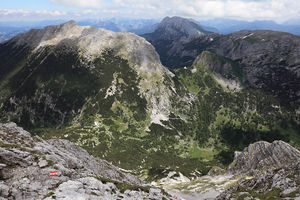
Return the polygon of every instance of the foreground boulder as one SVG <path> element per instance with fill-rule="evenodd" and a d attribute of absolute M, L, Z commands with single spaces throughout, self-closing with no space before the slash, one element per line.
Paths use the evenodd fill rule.
<path fill-rule="evenodd" d="M 0 199 L 103 199 L 142 199 L 146 198 L 155 199 L 169 198 L 159 189 L 152 188 L 134 176 L 127 173 L 103 160 L 97 159 L 91 156 L 83 149 L 74 145 L 66 140 L 54 140 L 45 141 L 38 137 L 33 137 L 27 132 L 12 122 L 7 124 L 0 124 Z"/>

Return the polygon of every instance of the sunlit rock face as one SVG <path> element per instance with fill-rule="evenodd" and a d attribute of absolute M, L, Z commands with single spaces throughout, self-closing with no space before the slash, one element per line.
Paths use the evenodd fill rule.
<path fill-rule="evenodd" d="M 235 174 L 248 174 L 255 173 L 255 171 L 259 171 L 266 170 L 272 168 L 278 168 L 291 165 L 293 163 L 298 163 L 300 160 L 300 151 L 294 148 L 288 144 L 282 141 L 274 141 L 273 143 L 263 142 L 258 142 L 250 145 L 242 152 L 236 152 L 235 157 L 233 163 L 229 167 L 229 171 Z"/>
<path fill-rule="evenodd" d="M 235 154 L 234 162 L 229 167 L 227 171 L 241 177 L 237 183 L 237 184 L 229 188 L 217 197 L 217 199 L 251 198 L 275 198 L 296 199 L 300 199 L 300 191 L 299 187 L 300 183 L 300 151 L 294 148 L 288 144 L 282 141 L 274 141 L 273 143 L 263 142 L 258 142 L 250 145 L 241 152 Z"/>
<path fill-rule="evenodd" d="M 66 140 L 54 139 L 46 141 L 38 137 L 33 137 L 27 132 L 12 122 L 7 124 L 0 124 L 0 189 L 1 189 L 0 198 L 5 199 L 70 199 L 115 199 L 119 198 L 124 199 L 143 199 L 147 198 L 156 199 L 169 199 L 167 193 L 163 194 L 161 190 L 150 186 L 136 177 L 123 171 L 104 160 L 98 159 L 88 154 L 87 151 L 73 144 Z"/>

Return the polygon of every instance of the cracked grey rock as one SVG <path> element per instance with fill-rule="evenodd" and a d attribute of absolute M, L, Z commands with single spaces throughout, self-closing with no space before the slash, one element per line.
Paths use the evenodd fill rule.
<path fill-rule="evenodd" d="M 251 196 L 251 194 L 267 194 L 272 198 L 292 199 L 296 199 L 300 197 L 300 151 L 294 148 L 290 145 L 282 141 L 274 141 L 273 143 L 263 142 L 257 142 L 244 149 L 244 152 L 235 153 L 235 157 L 233 163 L 228 167 L 227 173 L 231 173 L 236 175 L 241 176 L 236 186 L 227 189 L 216 198 L 219 200 L 224 199 L 237 198 L 245 194 L 244 192 L 250 190 L 252 193 L 248 195 L 250 199 L 255 199 L 257 196 Z M 276 191 L 279 193 L 270 194 L 269 191 Z"/>
<path fill-rule="evenodd" d="M 228 170 L 232 173 L 237 174 L 253 173 L 257 170 L 261 171 L 266 169 L 275 168 L 279 168 L 285 166 L 289 164 L 300 162 L 300 151 L 294 148 L 290 145 L 282 141 L 274 141 L 273 143 L 263 142 L 258 142 L 251 144 L 246 148 L 245 148 L 243 152 L 237 153 L 235 155 L 233 163 L 230 165 Z"/>
<path fill-rule="evenodd" d="M 108 163 L 107 161 L 95 158 L 87 153 L 84 149 L 78 147 L 66 140 L 62 140 L 54 139 L 46 141 L 38 137 L 31 137 L 29 133 L 12 122 L 7 124 L 0 124 L 0 141 L 4 144 L 0 146 L 0 198 L 9 200 L 13 199 L 22 200 L 40 199 L 44 198 L 49 199 L 55 198 L 60 199 L 118 199 L 120 195 L 124 199 L 142 199 L 147 198 L 156 199 L 169 198 L 159 189 L 149 189 L 145 192 L 142 188 L 150 188 L 149 185 L 130 174 L 122 172 L 120 169 Z M 50 171 L 58 171 L 58 177 L 50 177 Z M 117 187 L 121 184 L 129 188 L 126 192 Z"/>
<path fill-rule="evenodd" d="M 41 162 L 40 160 L 38 164 L 40 168 L 46 167 L 48 164 L 49 163 L 45 160 L 41 160 Z"/>

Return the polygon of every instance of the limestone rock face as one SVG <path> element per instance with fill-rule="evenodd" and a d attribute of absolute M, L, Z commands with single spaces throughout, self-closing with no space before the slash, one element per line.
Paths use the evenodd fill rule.
<path fill-rule="evenodd" d="M 300 199 L 300 152 L 288 144 L 282 141 L 274 141 L 273 143 L 263 142 L 259 142 L 249 145 L 249 147 L 245 148 L 243 152 L 236 153 L 233 163 L 229 167 L 227 173 L 232 173 L 241 177 L 235 186 L 228 189 L 219 195 L 217 199 L 254 199 L 262 199 L 260 198 L 269 199 L 277 198 L 284 199 Z"/>
<path fill-rule="evenodd" d="M 217 200 L 230 199 L 239 199 L 237 198 L 246 199 L 267 199 L 300 199 L 300 188 L 299 190 L 300 182 L 300 162 L 275 169 L 269 169 L 265 172 L 261 172 L 255 176 L 251 177 L 241 178 L 236 185 L 226 190 L 218 196 Z"/>
<path fill-rule="evenodd" d="M 202 68 L 206 71 L 209 71 L 213 73 L 216 80 L 220 85 L 232 91 L 240 91 L 242 88 L 243 79 L 244 79 L 242 70 L 237 63 L 232 60 L 217 55 L 208 51 L 203 51 L 195 60 L 193 66 L 197 66 Z"/>
<path fill-rule="evenodd" d="M 12 123 L 0 124 L 0 199 L 39 199 L 46 198 L 51 199 L 57 197 L 56 199 L 115 199 L 119 196 L 124 199 L 143 198 L 161 199 L 164 196 L 159 189 L 152 188 L 134 176 L 123 172 L 118 168 L 101 159 L 97 159 L 91 156 L 83 149 L 74 145 L 66 140 L 58 140 L 54 139 L 46 141 L 38 137 L 33 137 L 26 131 Z M 50 177 L 51 171 L 56 171 L 57 177 Z"/>
<path fill-rule="evenodd" d="M 229 167 L 229 171 L 235 174 L 248 174 L 254 171 L 261 171 L 267 169 L 278 168 L 291 165 L 291 164 L 300 162 L 300 151 L 299 151 L 288 144 L 282 141 L 275 141 L 271 143 L 261 141 L 253 144 L 251 144 L 240 153 L 236 153 L 233 163 Z"/>

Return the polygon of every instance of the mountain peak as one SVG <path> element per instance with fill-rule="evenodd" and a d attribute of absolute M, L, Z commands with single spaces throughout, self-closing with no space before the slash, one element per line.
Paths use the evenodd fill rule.
<path fill-rule="evenodd" d="M 154 33 L 155 36 L 161 39 L 170 40 L 177 39 L 181 37 L 188 37 L 192 35 L 203 35 L 209 33 L 209 32 L 205 30 L 199 25 L 187 19 L 175 16 L 173 17 L 165 17 L 158 26 Z"/>
<path fill-rule="evenodd" d="M 76 21 L 75 23 L 74 19 L 59 25 L 53 25 L 44 27 L 46 28 L 40 29 L 32 29 L 28 32 L 21 34 L 20 34 L 15 37 L 11 39 L 11 42 L 18 46 L 23 45 L 27 46 L 31 49 L 36 49 L 42 46 L 49 45 L 55 45 L 61 41 L 63 39 L 79 37 L 84 29 L 90 28 L 92 27 L 86 26 L 78 26 Z"/>
<path fill-rule="evenodd" d="M 73 26 L 77 25 L 77 22 L 74 20 L 70 20 L 60 25 L 69 25 Z"/>
<path fill-rule="evenodd" d="M 26 33 L 14 37 L 10 42 L 17 46 L 26 46 L 33 50 L 37 51 L 42 47 L 51 46 L 55 46 L 63 43 L 67 41 L 70 41 L 72 45 L 78 47 L 80 51 L 85 55 L 95 57 L 99 56 L 104 49 L 116 49 L 118 56 L 129 58 L 132 62 L 140 66 L 144 69 L 148 69 L 149 67 L 154 71 L 157 67 L 161 68 L 159 57 L 150 43 L 143 38 L 131 33 L 120 33 L 114 32 L 104 29 L 87 26 L 80 26 L 73 20 L 72 20 L 62 24 L 53 26 L 48 26 L 42 29 L 33 29 Z M 150 53 L 145 57 L 144 52 Z"/>
<path fill-rule="evenodd" d="M 164 18 L 161 22 L 162 23 L 170 23 L 183 22 L 187 22 L 187 23 L 191 22 L 191 21 L 185 18 L 179 17 L 177 16 L 171 17 L 168 16 Z"/>
<path fill-rule="evenodd" d="M 176 21 L 180 20 L 184 21 L 188 21 L 188 19 L 177 16 L 170 17 L 168 16 L 164 18 L 163 18 L 162 22 L 167 21 Z"/>
<path fill-rule="evenodd" d="M 143 38 L 131 33 L 114 32 L 99 28 L 95 28 L 88 26 L 78 26 L 75 21 L 69 21 L 69 22 L 56 26 L 49 26 L 43 29 L 34 29 L 25 34 L 21 34 L 9 41 L 7 41 L 7 45 L 13 48 L 20 48 L 25 46 L 31 53 L 40 55 L 44 53 L 49 55 L 49 49 L 59 52 L 54 56 L 59 55 L 63 58 L 67 52 L 74 52 L 80 62 L 73 63 L 74 65 L 86 68 L 94 69 L 98 63 L 99 58 L 103 58 L 103 54 L 105 54 L 109 51 L 113 51 L 111 57 L 121 59 L 129 63 L 131 70 L 135 71 L 138 76 L 142 77 L 140 83 L 140 94 L 146 95 L 149 102 L 148 108 L 153 110 L 150 117 L 151 118 L 151 122 L 159 124 L 161 119 L 166 119 L 169 114 L 169 109 L 165 109 L 170 107 L 169 95 L 171 92 L 162 84 L 166 74 L 174 75 L 162 66 L 158 55 L 153 46 Z M 169 92 L 166 94 L 161 93 L 160 97 L 165 100 L 158 105 L 152 98 L 157 98 L 156 91 L 152 89 L 154 84 L 158 84 L 162 91 L 167 91 Z M 43 65 L 43 61 L 41 61 L 41 65 Z M 90 73 L 94 73 L 92 69 Z"/>
<path fill-rule="evenodd" d="M 78 25 L 76 21 L 72 20 L 68 21 L 59 25 L 53 26 L 47 26 L 46 29 L 54 29 L 58 30 L 67 31 L 70 29 L 75 28 L 73 27 L 78 27 Z"/>

